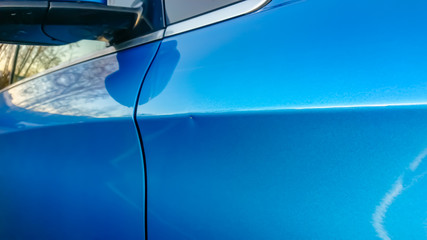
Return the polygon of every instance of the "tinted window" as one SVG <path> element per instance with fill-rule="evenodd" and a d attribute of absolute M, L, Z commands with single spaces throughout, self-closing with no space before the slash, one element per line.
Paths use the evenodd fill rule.
<path fill-rule="evenodd" d="M 208 12 L 232 4 L 242 1 L 243 0 L 165 0 L 165 4 L 167 19 L 167 23 L 170 24 L 174 23 Z"/>
<path fill-rule="evenodd" d="M 164 0 L 107 0 L 107 4 L 110 6 L 122 7 L 133 8 L 137 8 L 142 6 L 143 9 L 142 16 L 147 23 L 150 29 L 149 31 L 155 31 L 164 28 L 164 19 L 163 15 L 164 11 L 162 2 Z M 137 26 L 134 30 L 134 37 L 139 37 L 137 36 L 143 35 L 147 33 L 147 29 L 144 28 L 140 33 Z M 139 27 L 142 28 L 145 25 L 140 23 Z M 174 0 L 179 2 L 182 0 Z"/>
<path fill-rule="evenodd" d="M 32 76 L 64 63 L 67 63 L 82 57 L 86 56 L 103 49 L 107 46 L 105 42 L 97 41 L 83 40 L 78 42 L 62 46 L 27 46 L 23 45 L 19 46 L 18 56 L 14 73 L 13 82 L 16 82 L 28 77 Z"/>
<path fill-rule="evenodd" d="M 130 7 L 139 7 L 144 2 L 141 0 L 108 0 L 107 3 L 110 6 Z"/>

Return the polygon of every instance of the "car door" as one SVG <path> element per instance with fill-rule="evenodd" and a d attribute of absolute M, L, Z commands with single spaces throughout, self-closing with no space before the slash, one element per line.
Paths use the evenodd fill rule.
<path fill-rule="evenodd" d="M 149 239 L 403 239 L 425 239 L 426 200 L 427 96 L 426 86 L 427 36 L 425 29 L 427 5 L 425 1 L 293 1 L 273 0 L 260 9 L 254 5 L 253 13 L 221 22 L 224 18 L 246 12 L 249 0 L 172 24 L 166 28 L 166 37 L 144 81 L 137 110 L 137 117 L 145 150 L 147 177 L 147 230 Z M 202 22 L 211 23 L 213 18 L 219 21 L 203 27 Z"/>
<path fill-rule="evenodd" d="M 161 31 L 132 41 L 131 45 L 125 44 L 123 50 L 113 47 L 98 51 L 91 56 L 51 69 L 36 76 L 20 80 L 28 76 L 23 73 L 33 71 L 25 68 L 29 63 L 17 58 L 17 65 L 23 65 L 25 70 L 16 70 L 15 78 L 20 81 L 0 92 L 0 239 L 144 239 L 145 230 L 144 175 L 142 154 L 137 130 L 134 120 L 134 108 L 142 80 L 159 46 L 159 42 L 155 40 L 163 35 Z M 82 49 L 89 48 L 83 42 L 79 46 L 66 50 L 66 54 L 76 54 Z M 18 57 L 35 56 L 39 51 L 33 49 L 31 53 L 18 55 Z M 41 53 L 33 60 L 32 65 L 40 64 Z"/>

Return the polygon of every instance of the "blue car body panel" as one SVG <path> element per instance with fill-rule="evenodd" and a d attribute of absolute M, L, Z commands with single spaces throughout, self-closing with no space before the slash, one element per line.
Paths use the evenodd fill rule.
<path fill-rule="evenodd" d="M 147 239 L 426 239 L 426 195 L 427 115 L 426 65 L 427 61 L 427 32 L 423 29 L 427 21 L 427 3 L 423 1 L 282 1 L 273 1 L 258 12 L 207 27 L 164 39 L 144 81 L 137 111 L 137 119 L 145 149 L 147 178 Z"/>
<path fill-rule="evenodd" d="M 80 2 L 97 3 L 107 5 L 107 0 L 47 0 L 50 2 Z M 43 2 L 43 0 L 12 0 L 15 1 L 22 1 Z M 0 0 L 0 2 L 11 2 L 11 0 Z"/>
<path fill-rule="evenodd" d="M 302 1 L 273 0 L 256 12 L 85 62 L 13 86 L 0 93 L 0 239 L 145 239 L 182 239 L 425 239 L 427 235 L 426 175 L 427 171 L 427 102 L 426 68 L 427 58 L 427 3 L 421 0 L 399 1 Z"/>
<path fill-rule="evenodd" d="M 159 41 L 72 66 L 16 85 L 0 93 L 0 160 L 0 239 L 144 239 L 145 233 L 144 174 L 141 147 L 134 120 L 134 109 L 139 89 L 146 71 L 158 48 Z"/>

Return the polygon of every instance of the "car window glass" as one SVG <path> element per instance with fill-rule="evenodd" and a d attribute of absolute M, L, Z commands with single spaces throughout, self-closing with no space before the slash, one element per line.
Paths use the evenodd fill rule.
<path fill-rule="evenodd" d="M 16 46 L 14 45 L 4 44 L 0 44 L 0 89 L 1 89 L 9 85 L 11 76 L 12 75 L 14 58 L 16 50 Z"/>
<path fill-rule="evenodd" d="M 141 0 L 108 0 L 107 3 L 110 6 L 130 7 L 134 8 L 135 7 L 140 7 L 143 1 Z"/>
<path fill-rule="evenodd" d="M 0 90 L 13 83 L 35 75 L 62 64 L 66 64 L 79 59 L 80 58 L 88 56 L 108 47 L 107 43 L 100 41 L 81 40 L 81 41 L 61 46 L 11 45 L 13 44 L 0 44 Z M 107 0 L 108 5 L 112 6 L 129 7 L 137 8 L 143 6 L 144 9 L 150 10 L 161 7 L 160 1 L 146 0 Z M 162 22 L 162 16 L 152 15 L 143 17 L 161 19 L 158 21 L 151 21 L 151 25 L 153 26 Z"/>
<path fill-rule="evenodd" d="M 62 64 L 71 62 L 79 58 L 84 57 L 107 47 L 106 42 L 83 40 L 78 42 L 61 46 L 39 46 L 21 45 L 19 48 L 12 82 L 16 82 Z"/>
<path fill-rule="evenodd" d="M 167 24 L 172 24 L 195 16 L 215 10 L 219 8 L 224 7 L 241 1 L 243 0 L 165 0 L 165 7 L 167 19 Z"/>

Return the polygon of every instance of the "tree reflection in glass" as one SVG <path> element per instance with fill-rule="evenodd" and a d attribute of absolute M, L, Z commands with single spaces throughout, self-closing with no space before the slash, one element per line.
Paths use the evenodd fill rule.
<path fill-rule="evenodd" d="M 37 74 L 64 63 L 67 63 L 79 58 L 83 57 L 100 50 L 104 49 L 108 45 L 104 42 L 98 41 L 83 40 L 78 42 L 61 46 L 36 46 L 24 45 L 20 46 L 14 75 L 13 82 L 19 81 L 23 79 Z"/>
<path fill-rule="evenodd" d="M 12 74 L 13 63 L 15 52 L 16 46 L 14 45 L 4 44 L 0 44 L 0 89 L 2 89 L 10 84 L 10 78 Z"/>

